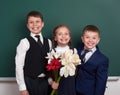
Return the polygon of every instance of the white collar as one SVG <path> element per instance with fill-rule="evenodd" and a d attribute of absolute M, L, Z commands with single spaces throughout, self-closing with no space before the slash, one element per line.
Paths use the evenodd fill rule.
<path fill-rule="evenodd" d="M 42 37 L 42 33 L 36 34 L 35 34 L 31 32 L 30 34 L 33 38 L 35 35 L 40 35 L 40 37 Z"/>
<path fill-rule="evenodd" d="M 96 47 L 95 47 L 90 50 L 90 51 L 94 53 L 96 51 Z"/>
<path fill-rule="evenodd" d="M 41 31 L 39 34 L 35 34 L 31 32 L 30 35 L 31 36 L 36 40 L 37 40 L 35 36 L 36 35 L 40 35 L 40 39 L 43 44 L 43 37 Z"/>
<path fill-rule="evenodd" d="M 58 46 L 55 48 L 56 52 L 62 53 L 69 49 L 69 48 L 68 44 L 67 46 L 63 47 Z"/>

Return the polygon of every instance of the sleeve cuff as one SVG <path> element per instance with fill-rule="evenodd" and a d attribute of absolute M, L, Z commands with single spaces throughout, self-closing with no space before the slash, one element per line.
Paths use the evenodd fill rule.
<path fill-rule="evenodd" d="M 53 79 L 52 78 L 48 78 L 48 82 L 50 86 L 51 85 L 53 81 Z"/>
<path fill-rule="evenodd" d="M 26 85 L 24 84 L 19 86 L 19 91 L 27 90 L 26 89 Z"/>

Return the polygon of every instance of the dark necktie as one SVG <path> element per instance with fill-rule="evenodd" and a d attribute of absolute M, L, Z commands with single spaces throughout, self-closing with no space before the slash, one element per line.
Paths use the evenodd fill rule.
<path fill-rule="evenodd" d="M 84 50 L 82 55 L 81 56 L 81 60 L 83 64 L 85 61 L 85 56 L 87 52 L 88 54 L 89 50 Z"/>
<path fill-rule="evenodd" d="M 42 48 L 42 43 L 40 39 L 40 36 L 38 35 L 34 36 L 38 39 L 37 42 Z"/>

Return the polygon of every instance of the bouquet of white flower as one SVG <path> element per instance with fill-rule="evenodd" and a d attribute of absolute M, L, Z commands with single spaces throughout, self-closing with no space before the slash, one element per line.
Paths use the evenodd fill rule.
<path fill-rule="evenodd" d="M 48 59 L 48 65 L 46 67 L 48 71 L 53 70 L 55 78 L 55 81 L 58 82 L 60 81 L 60 77 L 65 76 L 63 77 L 74 76 L 75 75 L 76 65 L 81 64 L 81 61 L 77 53 L 74 53 L 72 49 L 68 49 L 68 50 L 64 52 L 66 53 L 60 54 L 58 53 L 53 50 L 49 53 L 47 55 L 49 56 L 45 57 Z M 55 91 L 54 89 L 51 94 L 52 95 L 54 95 Z M 58 72 L 59 69 L 59 74 Z"/>

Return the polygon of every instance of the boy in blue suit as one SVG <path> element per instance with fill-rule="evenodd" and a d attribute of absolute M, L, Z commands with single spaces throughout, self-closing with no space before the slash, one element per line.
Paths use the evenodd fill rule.
<path fill-rule="evenodd" d="M 78 66 L 78 69 L 76 79 L 76 87 L 77 95 L 104 95 L 105 90 L 106 86 L 106 84 L 108 76 L 108 68 L 109 60 L 105 55 L 101 53 L 97 45 L 99 43 L 100 39 L 100 34 L 99 30 L 96 26 L 92 25 L 87 25 L 83 30 L 82 37 L 81 37 L 83 44 L 79 47 L 78 52 L 79 55 L 82 61 L 82 64 Z M 87 50 L 89 51 L 85 54 L 84 58 L 82 58 L 86 49 Z"/>

